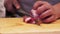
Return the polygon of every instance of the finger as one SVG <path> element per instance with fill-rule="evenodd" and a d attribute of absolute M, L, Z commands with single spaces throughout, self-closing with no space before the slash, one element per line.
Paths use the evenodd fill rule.
<path fill-rule="evenodd" d="M 52 22 L 56 20 L 56 17 L 52 15 L 51 17 L 44 20 L 43 21 L 43 22 L 48 23 Z"/>
<path fill-rule="evenodd" d="M 6 3 L 5 7 L 7 11 L 14 14 L 15 12 L 15 7 L 14 9 L 11 3 L 7 4 Z"/>
<path fill-rule="evenodd" d="M 16 9 L 20 9 L 20 5 L 17 0 L 13 0 L 15 1 L 13 3 Z"/>
<path fill-rule="evenodd" d="M 6 10 L 11 11 L 13 7 L 12 6 L 12 2 L 7 3 L 7 0 L 4 4 L 4 5 L 6 9 Z"/>
<path fill-rule="evenodd" d="M 33 9 L 36 9 L 40 6 L 44 4 L 42 1 L 38 1 L 33 5 Z"/>
<path fill-rule="evenodd" d="M 41 20 L 42 19 L 48 16 L 53 14 L 51 9 L 50 9 L 46 11 L 40 15 Z"/>
<path fill-rule="evenodd" d="M 37 14 L 40 14 L 48 10 L 49 8 L 50 10 L 50 6 L 45 4 L 43 5 L 37 9 Z"/>

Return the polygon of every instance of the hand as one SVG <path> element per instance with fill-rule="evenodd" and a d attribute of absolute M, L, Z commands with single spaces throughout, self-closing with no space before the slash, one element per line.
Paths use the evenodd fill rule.
<path fill-rule="evenodd" d="M 36 12 L 39 16 L 39 17 L 43 22 L 48 23 L 55 21 L 59 16 L 58 17 L 57 10 L 56 12 L 54 7 L 53 9 L 53 6 L 47 2 L 43 1 L 38 1 L 34 4 L 33 9 L 37 11 Z"/>
<path fill-rule="evenodd" d="M 15 9 L 20 9 L 20 3 L 19 5 L 18 0 L 5 0 L 4 3 L 5 6 L 7 11 L 14 13 L 15 11 Z"/>

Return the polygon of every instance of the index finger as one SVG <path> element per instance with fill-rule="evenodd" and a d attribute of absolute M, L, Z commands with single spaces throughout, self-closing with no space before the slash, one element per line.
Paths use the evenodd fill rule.
<path fill-rule="evenodd" d="M 44 1 L 38 1 L 33 5 L 33 9 L 36 9 L 40 6 L 44 4 Z"/>
<path fill-rule="evenodd" d="M 16 8 L 16 9 L 20 9 L 20 5 L 18 1 L 19 0 L 14 0 L 13 3 Z"/>

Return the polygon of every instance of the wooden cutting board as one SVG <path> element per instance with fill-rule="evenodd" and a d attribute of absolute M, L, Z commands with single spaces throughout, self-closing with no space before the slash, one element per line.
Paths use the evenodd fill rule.
<path fill-rule="evenodd" d="M 58 20 L 54 22 L 51 24 L 41 24 L 40 26 L 33 24 L 28 24 L 24 23 L 22 18 L 0 18 L 0 33 L 3 34 L 9 34 L 7 33 L 11 34 L 9 33 L 18 34 L 51 34 L 49 33 L 55 34 L 59 34 L 60 30 L 60 20 Z"/>

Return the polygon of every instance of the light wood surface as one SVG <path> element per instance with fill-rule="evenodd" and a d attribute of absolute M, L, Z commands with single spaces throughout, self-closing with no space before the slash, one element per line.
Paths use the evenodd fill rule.
<path fill-rule="evenodd" d="M 48 33 L 58 34 L 60 31 L 60 20 L 58 20 L 56 21 L 51 24 L 41 24 L 40 26 L 33 24 L 27 24 L 22 21 L 22 18 L 0 18 L 0 33 L 2 34 L 6 33 L 5 34 L 9 33 L 20 34 L 18 33 L 23 34 L 50 34 Z"/>

